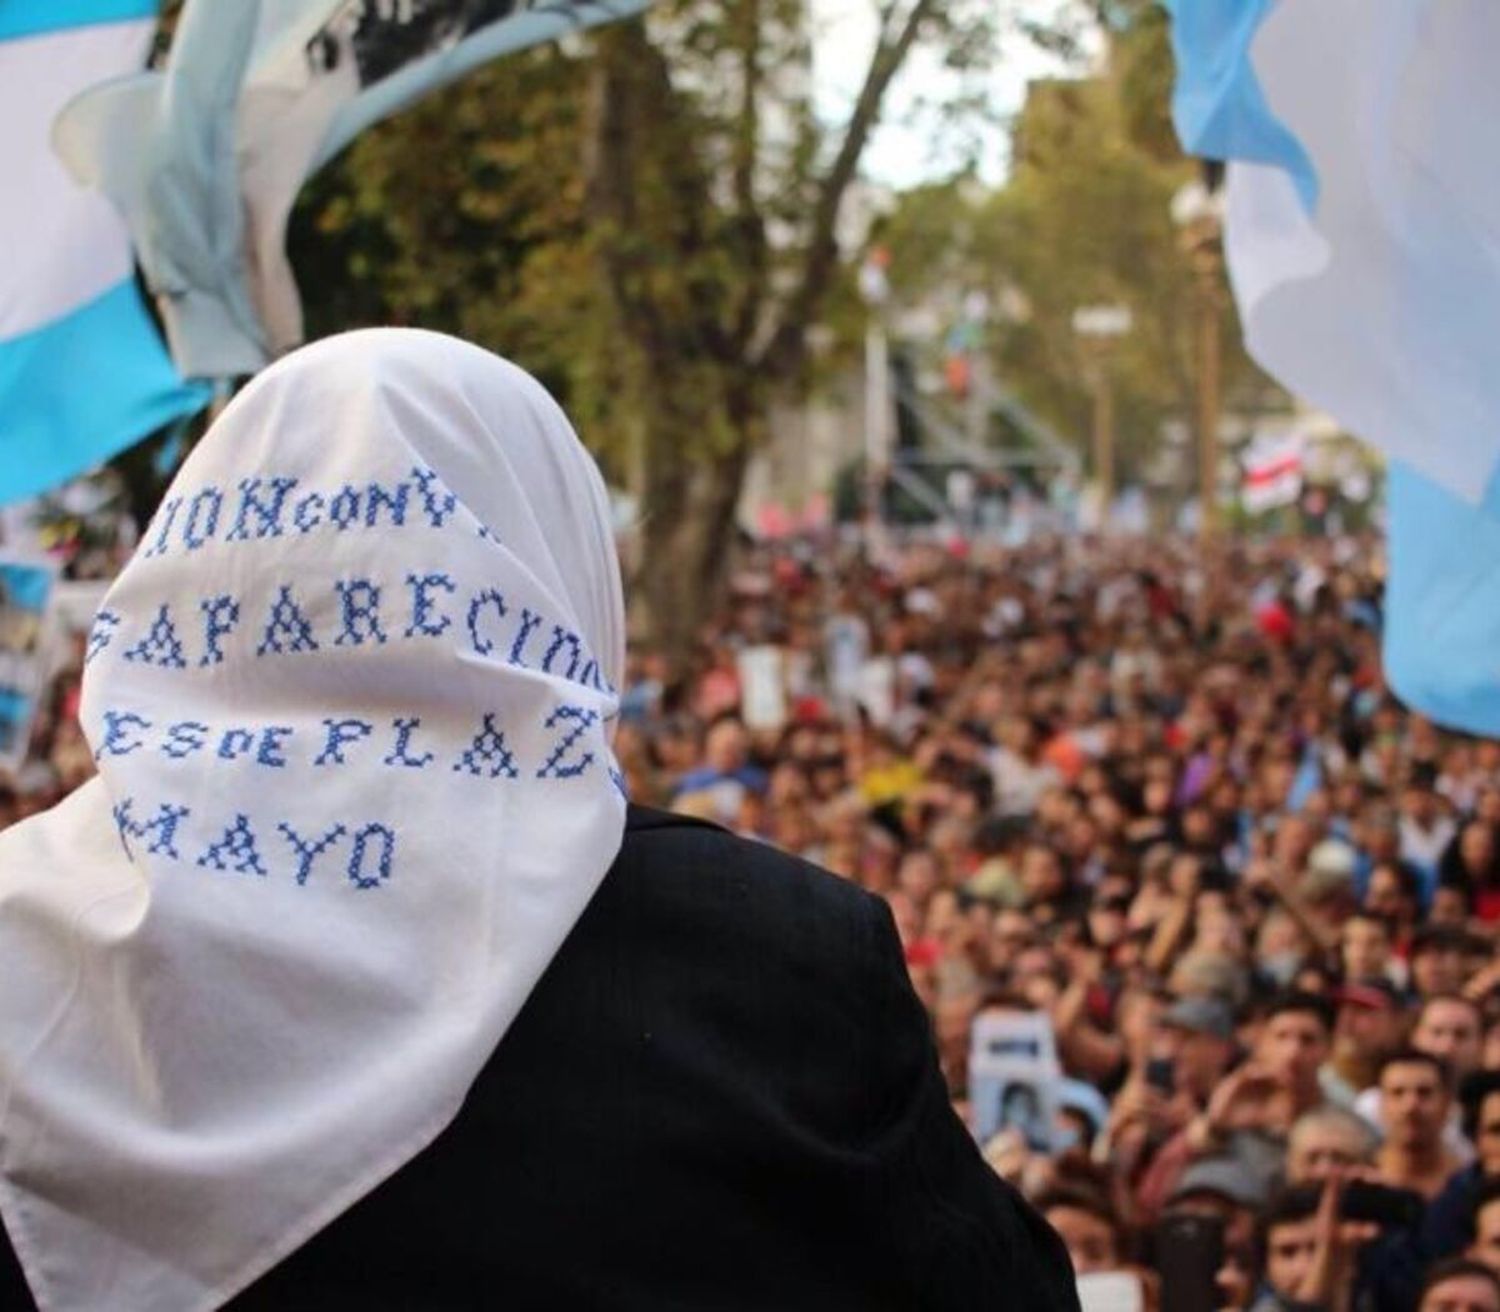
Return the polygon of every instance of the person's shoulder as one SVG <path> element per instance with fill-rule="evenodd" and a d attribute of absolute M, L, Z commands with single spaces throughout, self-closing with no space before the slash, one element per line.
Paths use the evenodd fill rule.
<path fill-rule="evenodd" d="M 661 890 L 687 886 L 710 902 L 725 900 L 770 911 L 779 910 L 802 917 L 834 916 L 866 922 L 886 912 L 882 901 L 853 883 L 772 845 L 739 836 L 709 821 L 631 805 L 622 852 L 622 873 L 633 882 Z"/>
<path fill-rule="evenodd" d="M 851 882 L 768 843 L 742 837 L 713 822 L 695 817 L 632 804 L 629 809 L 623 852 L 660 870 L 682 866 L 707 879 L 718 881 L 753 872 L 756 877 L 775 884 L 804 887 L 824 897 L 863 903 L 879 901 Z"/>

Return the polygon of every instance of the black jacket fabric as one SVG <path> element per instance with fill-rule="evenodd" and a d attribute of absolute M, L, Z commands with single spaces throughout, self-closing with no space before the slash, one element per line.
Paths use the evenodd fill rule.
<path fill-rule="evenodd" d="M 912 990 L 885 903 L 805 863 L 700 823 L 632 807 L 622 853 L 449 1127 L 429 1148 L 227 1306 L 238 1312 L 363 1309 L 597 1309 L 608 1312 L 965 1310 L 1063 1312 L 1078 1306 L 1068 1258 L 1058 1238 L 986 1165 L 949 1105 L 921 1007 Z M 0 1309 L 32 1307 L 14 1257 L 0 1232 Z"/>

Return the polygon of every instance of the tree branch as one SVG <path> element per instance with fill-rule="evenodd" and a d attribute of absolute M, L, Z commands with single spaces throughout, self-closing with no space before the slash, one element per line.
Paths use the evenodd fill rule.
<path fill-rule="evenodd" d="M 813 209 L 814 215 L 800 275 L 757 366 L 783 379 L 797 371 L 805 355 L 805 332 L 828 290 L 837 265 L 836 225 L 841 202 L 855 177 L 862 154 L 879 119 L 886 91 L 906 60 L 925 23 L 938 9 L 938 0 L 917 0 L 901 25 L 893 24 L 894 0 L 881 10 L 881 34 L 836 156 L 820 185 Z"/>
<path fill-rule="evenodd" d="M 765 225 L 755 191 L 756 173 L 759 161 L 761 99 L 761 0 L 741 0 L 737 35 L 743 82 L 735 129 L 732 184 L 735 201 L 733 240 L 746 275 L 741 281 L 730 331 L 730 351 L 741 360 L 760 319 L 765 292 L 768 249 Z"/>

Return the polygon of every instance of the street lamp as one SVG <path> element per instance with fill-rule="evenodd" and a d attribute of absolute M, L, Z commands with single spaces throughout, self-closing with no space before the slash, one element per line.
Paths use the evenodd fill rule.
<path fill-rule="evenodd" d="M 1182 246 L 1190 260 L 1196 283 L 1198 359 L 1197 427 L 1199 476 L 1199 526 L 1201 539 L 1206 543 L 1213 538 L 1217 525 L 1220 388 L 1220 345 L 1219 334 L 1223 256 L 1223 203 L 1219 189 L 1196 180 L 1180 189 L 1171 202 L 1171 215 L 1180 230 Z"/>
<path fill-rule="evenodd" d="M 1094 472 L 1100 499 L 1100 527 L 1107 530 L 1114 497 L 1114 401 L 1110 360 L 1115 344 L 1133 327 L 1133 317 L 1128 305 L 1100 305 L 1075 309 L 1072 318 L 1073 331 L 1084 345 L 1086 373 L 1094 394 L 1093 435 Z"/>

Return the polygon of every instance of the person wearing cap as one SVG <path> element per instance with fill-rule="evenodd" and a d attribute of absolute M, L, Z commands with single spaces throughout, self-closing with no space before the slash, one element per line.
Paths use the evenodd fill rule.
<path fill-rule="evenodd" d="M 1195 1162 L 1183 1175 L 1167 1199 L 1164 1216 L 1194 1215 L 1218 1219 L 1223 1225 L 1224 1267 L 1218 1272 L 1221 1289 L 1248 1287 L 1252 1276 L 1256 1216 L 1270 1200 L 1269 1183 L 1240 1162 L 1230 1158 L 1212 1158 Z"/>
<path fill-rule="evenodd" d="M 1374 1085 L 1381 1063 L 1401 1043 L 1403 1023 L 1399 996 L 1389 981 L 1383 978 L 1356 980 L 1340 987 L 1335 996 L 1337 1015 L 1332 1053 L 1318 1075 L 1325 1097 L 1343 1107 L 1352 1107 L 1361 1093 Z"/>
<path fill-rule="evenodd" d="M 1236 1209 L 1254 1212 L 1264 1207 L 1271 1197 L 1271 1181 L 1234 1157 L 1220 1156 L 1200 1159 L 1192 1164 L 1182 1175 L 1167 1198 L 1167 1210 L 1173 1213 L 1194 1210 L 1198 1204 L 1230 1219 Z"/>
<path fill-rule="evenodd" d="M 1233 1015 L 1227 1003 L 1215 996 L 1182 997 L 1160 1016 L 1157 1044 L 1158 1057 L 1172 1061 L 1173 1086 L 1177 1092 L 1190 1097 L 1197 1108 L 1204 1106 L 1230 1066 L 1234 1053 L 1234 1030 Z"/>

